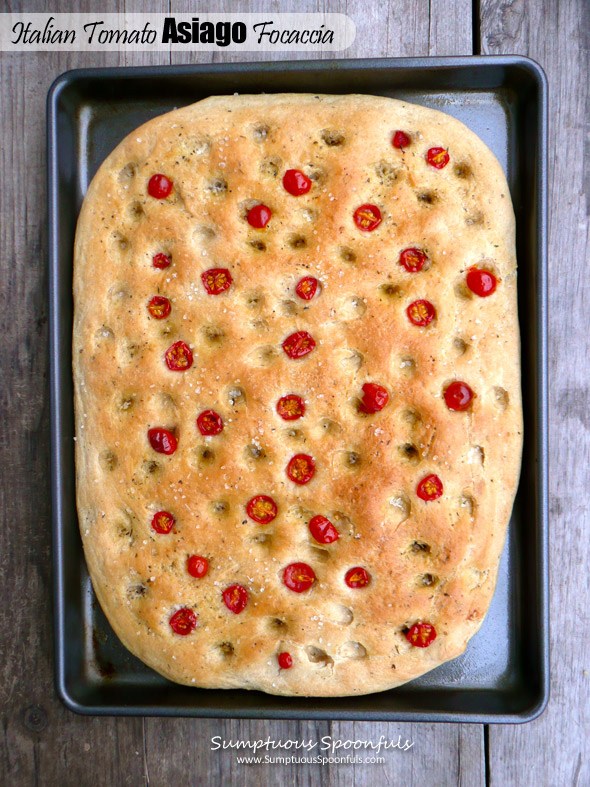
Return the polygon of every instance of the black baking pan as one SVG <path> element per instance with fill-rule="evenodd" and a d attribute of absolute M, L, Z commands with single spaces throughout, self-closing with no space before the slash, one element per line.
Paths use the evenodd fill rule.
<path fill-rule="evenodd" d="M 548 655 L 546 289 L 547 82 L 541 68 L 530 59 L 511 57 L 487 57 L 309 61 L 79 70 L 65 73 L 56 80 L 48 94 L 49 226 L 53 535 L 56 678 L 58 694 L 69 708 L 82 713 L 309 719 L 379 720 L 389 721 L 520 722 L 535 719 L 547 703 L 549 678 Z M 74 433 L 71 362 L 73 240 L 78 212 L 90 179 L 109 152 L 133 129 L 156 115 L 211 95 L 236 93 L 279 92 L 365 93 L 395 97 L 443 110 L 463 121 L 489 145 L 506 171 L 516 213 L 525 434 L 522 473 L 494 597 L 484 623 L 461 657 L 399 688 L 376 694 L 343 698 L 283 698 L 245 690 L 201 690 L 177 685 L 165 680 L 127 652 L 109 626 L 95 598 L 84 561 L 75 506 Z"/>

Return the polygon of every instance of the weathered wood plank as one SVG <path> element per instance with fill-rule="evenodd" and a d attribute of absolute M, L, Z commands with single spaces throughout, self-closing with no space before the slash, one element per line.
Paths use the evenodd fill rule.
<path fill-rule="evenodd" d="M 0 522 L 5 537 L 0 557 L 2 656 L 0 663 L 0 703 L 4 731 L 0 739 L 0 783 L 13 785 L 142 784 L 144 779 L 142 719 L 82 718 L 67 711 L 55 697 L 53 684 L 50 493 L 47 330 L 47 282 L 45 158 L 45 97 L 52 80 L 60 73 L 75 66 L 125 65 L 125 55 L 116 53 L 43 53 L 1 55 L 0 103 L 0 130 L 3 183 L 0 193 L 0 242 L 2 250 L 2 284 L 0 288 L 0 354 L 3 376 L 0 392 L 0 467 Z M 11 3 L 11 11 L 40 11 L 39 2 Z M 117 2 L 103 2 L 103 11 L 118 11 Z M 143 52 L 139 58 L 156 62 L 161 56 Z M 91 2 L 78 3 L 78 10 L 93 10 Z M 62 3 L 62 10 L 70 10 L 69 3 Z"/>
<path fill-rule="evenodd" d="M 52 646 L 49 463 L 48 429 L 46 277 L 44 111 L 44 97 L 54 75 L 67 68 L 64 56 L 43 54 L 35 57 L 3 56 L 0 90 L 2 97 L 1 128 L 3 184 L 0 195 L 0 242 L 3 248 L 2 327 L 2 366 L 5 378 L 1 389 L 3 421 L 0 460 L 3 469 L 0 496 L 0 515 L 6 539 L 0 557 L 3 602 L 0 623 L 4 635 L 0 695 L 4 714 L 6 753 L 0 760 L 0 783 L 31 784 L 43 773 L 47 783 L 59 783 L 66 773 L 75 781 L 83 776 L 86 763 L 97 762 L 96 753 L 102 752 L 102 763 L 96 782 L 107 784 L 109 776 L 126 775 L 128 766 L 120 761 L 116 741 L 124 742 L 126 750 L 141 746 L 141 723 L 77 718 L 64 709 L 54 696 Z"/>
<path fill-rule="evenodd" d="M 330 12 L 347 13 L 353 20 L 356 26 L 356 38 L 354 44 L 347 50 L 331 53 L 280 52 L 256 53 L 225 52 L 215 53 L 212 58 L 205 53 L 185 52 L 173 52 L 172 63 L 208 62 L 237 62 L 251 60 L 338 58 L 361 58 L 395 56 L 411 56 L 428 54 L 429 0 L 408 0 L 388 4 L 365 2 L 361 0 L 348 0 L 345 5 L 337 0 L 300 0 L 294 5 L 285 0 L 278 0 L 270 6 L 270 19 L 274 12 Z M 239 5 L 239 13 L 260 12 L 269 12 L 269 4 L 263 0 L 243 0 Z M 188 0 L 171 0 L 172 11 L 178 13 L 191 13 L 194 9 Z M 237 11 L 236 4 L 230 0 L 223 0 L 215 4 L 215 11 L 221 13 Z M 451 0 L 439 0 L 446 3 Z"/>
<path fill-rule="evenodd" d="M 552 3 L 537 0 L 506 2 L 483 0 L 481 7 L 482 46 L 485 53 L 521 53 L 540 61 L 549 79 L 549 198 L 549 314 L 550 468 L 550 499 L 551 611 L 552 619 L 551 652 L 552 666 L 551 697 L 548 709 L 539 719 L 524 726 L 491 727 L 489 734 L 491 785 L 590 785 L 590 763 L 588 759 L 590 673 L 588 658 L 590 651 L 590 619 L 588 609 L 588 576 L 590 572 L 590 553 L 586 547 L 590 533 L 590 504 L 587 493 L 588 483 L 589 377 L 590 339 L 583 327 L 587 320 L 588 292 L 584 286 L 590 246 L 590 177 L 587 163 L 590 152 L 589 89 L 590 57 L 590 30 L 587 17 L 588 5 L 582 0 Z"/>
<path fill-rule="evenodd" d="M 429 43 L 428 54 L 441 56 L 462 55 L 468 55 L 473 53 L 472 8 L 472 0 L 432 0 L 430 6 Z"/>

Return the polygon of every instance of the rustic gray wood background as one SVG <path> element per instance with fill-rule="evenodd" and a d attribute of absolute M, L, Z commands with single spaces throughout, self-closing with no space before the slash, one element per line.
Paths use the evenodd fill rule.
<path fill-rule="evenodd" d="M 291 723 L 287 722 L 78 717 L 65 709 L 54 695 L 52 653 L 47 322 L 47 246 L 45 169 L 45 95 L 56 74 L 81 66 L 169 63 L 169 54 L 55 53 L 2 55 L 0 62 L 1 127 L 0 210 L 0 369 L 0 505 L 2 545 L 0 559 L 0 697 L 3 715 L 0 743 L 0 784 L 13 785 L 211 784 L 216 785 L 484 785 L 590 785 L 590 768 L 587 745 L 590 740 L 589 688 L 590 674 L 588 434 L 590 426 L 588 304 L 585 265 L 589 250 L 590 159 L 590 25 L 586 0 L 472 0 L 349 0 L 246 0 L 239 2 L 151 1 L 147 10 L 165 12 L 317 10 L 346 11 L 356 23 L 358 38 L 346 57 L 522 53 L 541 62 L 550 83 L 550 279 L 551 533 L 552 695 L 548 710 L 537 720 L 525 725 L 495 726 L 444 724 Z M 385 766 L 238 766 L 233 756 L 210 751 L 209 737 L 305 737 L 378 738 L 381 733 L 415 741 L 412 750 L 387 752 Z M 146 11 L 141 0 L 63 1 L 1 0 L 2 11 Z M 212 58 L 208 54 L 172 55 L 172 63 L 255 57 L 221 52 Z"/>

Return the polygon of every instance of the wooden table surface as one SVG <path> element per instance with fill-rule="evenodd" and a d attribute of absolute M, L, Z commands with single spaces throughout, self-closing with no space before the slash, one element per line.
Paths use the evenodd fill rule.
<path fill-rule="evenodd" d="M 588 293 L 584 272 L 590 244 L 590 104 L 590 24 L 586 0 L 469 0 L 347 0 L 245 0 L 241 3 L 152 0 L 148 10 L 164 12 L 324 10 L 348 12 L 357 26 L 357 38 L 347 57 L 495 54 L 526 54 L 541 63 L 548 76 L 550 88 L 549 188 L 550 192 L 549 260 L 550 274 L 550 461 L 552 668 L 550 704 L 543 716 L 526 725 L 393 724 L 79 717 L 64 708 L 54 694 L 52 650 L 47 317 L 47 243 L 45 165 L 45 95 L 55 75 L 74 67 L 256 59 L 267 58 L 231 53 L 172 55 L 165 53 L 50 53 L 1 55 L 1 96 L 0 243 L 1 269 L 0 501 L 2 545 L 0 558 L 1 618 L 0 696 L 3 716 L 0 744 L 0 783 L 5 785 L 244 784 L 349 785 L 590 785 L 587 744 L 590 739 L 589 509 L 588 438 L 590 419 L 588 369 Z M 342 737 L 378 740 L 380 734 L 414 741 L 411 750 L 385 752 L 385 765 L 238 766 L 234 754 L 210 751 L 210 737 L 217 734 L 233 739 Z M 145 11 L 140 0 L 105 0 L 101 3 L 3 0 L 2 11 Z"/>

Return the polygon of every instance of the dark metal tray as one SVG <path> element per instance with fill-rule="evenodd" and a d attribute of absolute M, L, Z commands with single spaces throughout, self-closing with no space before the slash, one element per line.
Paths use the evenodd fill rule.
<path fill-rule="evenodd" d="M 515 722 L 531 720 L 543 710 L 548 698 L 546 289 L 546 200 L 547 88 L 544 73 L 533 61 L 519 57 L 442 58 L 288 62 L 78 70 L 59 76 L 48 94 L 48 134 L 53 530 L 55 642 L 57 691 L 69 709 L 84 713 L 353 720 Z M 443 110 L 465 122 L 495 152 L 507 174 L 516 213 L 525 434 L 522 476 L 501 564 L 496 592 L 484 624 L 461 657 L 400 688 L 378 694 L 348 698 L 281 698 L 250 691 L 199 690 L 172 684 L 128 653 L 113 633 L 95 599 L 83 557 L 75 506 L 71 358 L 72 297 L 71 292 L 73 240 L 77 215 L 89 182 L 101 162 L 124 136 L 147 119 L 210 95 L 239 92 L 283 92 L 364 93 L 392 96 Z"/>

